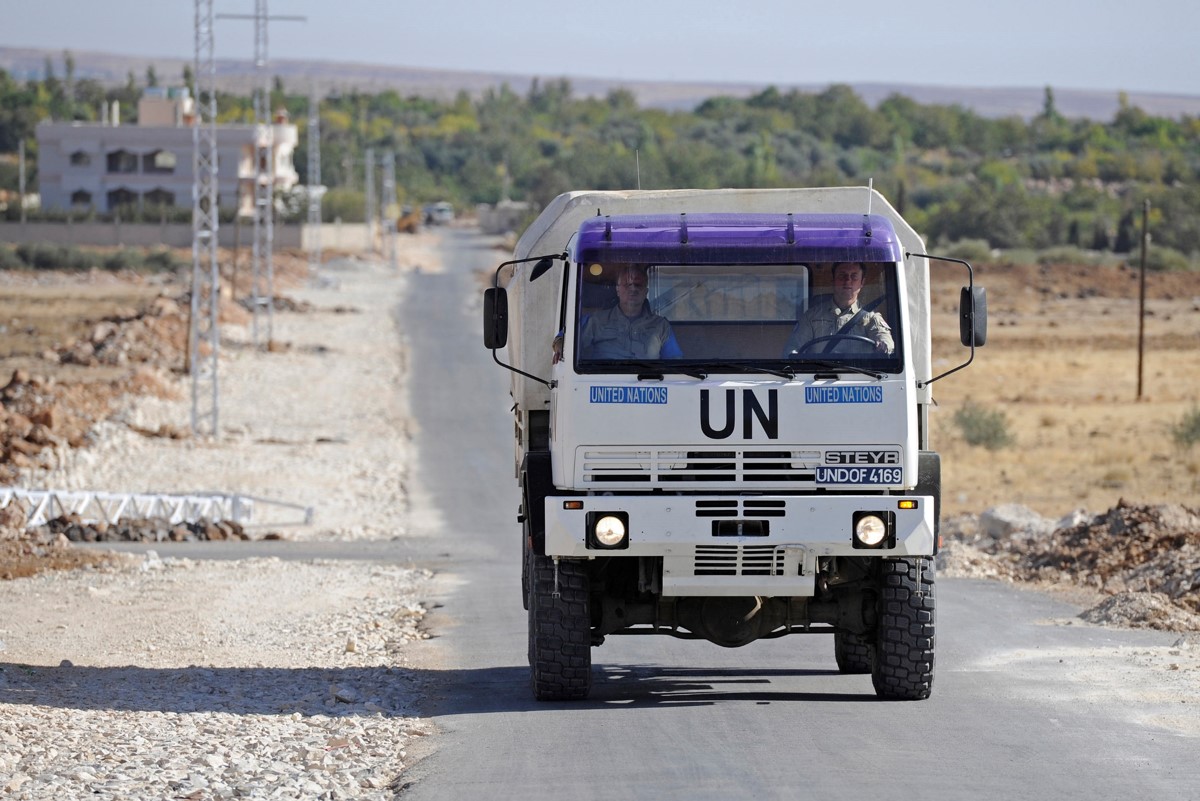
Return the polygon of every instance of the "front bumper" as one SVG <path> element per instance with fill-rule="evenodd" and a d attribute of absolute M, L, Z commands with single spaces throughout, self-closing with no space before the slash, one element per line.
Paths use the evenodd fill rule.
<path fill-rule="evenodd" d="M 569 558 L 608 557 L 663 557 L 663 596 L 813 596 L 819 557 L 828 556 L 887 557 L 930 556 L 935 552 L 932 496 L 857 495 L 796 496 L 795 495 L 635 495 L 550 496 L 546 498 L 545 554 Z M 617 551 L 588 547 L 586 526 L 589 512 L 623 512 L 629 516 L 628 546 Z M 865 549 L 854 546 L 852 529 L 855 512 L 887 512 L 893 530 L 884 547 Z M 901 501 L 915 501 L 915 508 L 901 508 Z M 581 508 L 564 508 L 568 503 Z"/>

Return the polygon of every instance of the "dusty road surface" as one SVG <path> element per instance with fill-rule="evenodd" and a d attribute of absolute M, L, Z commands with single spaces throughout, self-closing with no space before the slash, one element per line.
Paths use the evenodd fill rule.
<path fill-rule="evenodd" d="M 596 691 L 583 705 L 535 705 L 528 697 L 506 376 L 479 343 L 478 272 L 503 257 L 483 240 L 458 229 L 402 238 L 401 270 L 353 258 L 324 267 L 322 285 L 296 284 L 285 291 L 300 309 L 276 314 L 278 349 L 264 353 L 248 344 L 244 318 L 224 328 L 220 438 L 214 442 L 146 435 L 186 425 L 189 399 L 145 394 L 96 426 L 86 447 L 55 449 L 46 469 L 21 469 L 24 486 L 139 490 L 240 492 L 294 505 L 257 508 L 252 541 L 128 544 L 116 563 L 0 582 L 0 788 L 11 798 L 742 798 L 913 796 L 940 798 L 1193 798 L 1200 783 L 1200 640 L 1188 632 L 1133 630 L 1088 623 L 1077 616 L 1103 600 L 1099 586 L 1052 593 L 973 576 L 1013 577 L 1013 564 L 984 551 L 977 533 L 963 540 L 939 580 L 938 670 L 932 699 L 914 704 L 880 704 L 865 677 L 838 676 L 826 637 L 793 637 L 732 650 L 662 638 L 613 638 L 594 654 Z M 1125 308 L 1127 276 L 1117 276 L 1101 296 L 1080 292 L 1085 276 L 1062 277 L 1064 299 L 1023 292 L 1048 278 L 997 268 L 990 300 L 1003 321 L 976 366 L 945 381 L 935 443 L 945 454 L 950 512 L 978 513 L 997 502 L 1020 502 L 1054 518 L 1082 505 L 1101 513 L 1124 496 L 1146 504 L 1182 500 L 1198 454 L 1173 450 L 1167 428 L 1200 386 L 1200 370 L 1174 371 L 1196 357 L 1186 337 L 1200 331 L 1185 284 L 1166 287 L 1152 331 L 1154 369 L 1178 378 L 1139 404 L 1126 398 L 1126 380 L 1110 381 L 1099 366 L 1127 359 L 1128 339 L 1075 337 L 1055 350 L 1060 321 Z M 947 419 L 966 397 L 1004 409 L 1016 429 L 1018 447 L 993 453 L 964 445 Z M 1144 447 L 1122 474 L 1109 449 L 1141 433 Z M 23 544 L 31 559 L 97 551 Z M 314 524 L 296 525 L 295 506 L 314 506 Z M 167 371 L 153 374 L 169 390 L 188 389 Z M 1183 466 L 1167 478 L 1155 453 Z M 16 365 L 36 370 L 36 353 Z"/>

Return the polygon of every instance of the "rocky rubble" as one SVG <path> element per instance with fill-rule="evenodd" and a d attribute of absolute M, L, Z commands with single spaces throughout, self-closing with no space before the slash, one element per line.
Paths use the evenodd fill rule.
<path fill-rule="evenodd" d="M 1056 523 L 1023 506 L 1012 504 L 994 507 L 977 516 L 967 515 L 945 521 L 943 528 L 948 543 L 941 558 L 945 573 L 1088 587 L 1109 597 L 1082 615 L 1091 622 L 1180 631 L 1200 631 L 1200 510 L 1179 505 L 1136 505 L 1123 502 L 1098 516 L 1076 511 Z"/>
<path fill-rule="evenodd" d="M 246 540 L 250 539 L 241 525 L 232 521 L 202 521 L 173 523 L 163 518 L 121 520 L 114 524 L 99 522 L 86 522 L 77 515 L 71 514 L 52 519 L 45 524 L 28 530 L 26 539 L 45 544 L 63 538 L 71 542 L 100 542 L 133 541 L 144 542 L 191 541 Z"/>
<path fill-rule="evenodd" d="M 12 483 L 21 469 L 45 464 L 57 447 L 82 447 L 93 425 L 110 414 L 113 400 L 122 390 L 122 383 L 83 384 L 67 384 L 32 376 L 24 370 L 16 370 L 0 392 L 0 485 Z"/>
<path fill-rule="evenodd" d="M 143 311 L 119 314 L 102 319 L 94 324 L 89 336 L 76 339 L 44 355 L 47 359 L 65 364 L 122 366 L 132 364 L 152 364 L 161 366 L 182 367 L 181 358 L 187 347 L 188 333 L 188 299 L 159 296 Z"/>

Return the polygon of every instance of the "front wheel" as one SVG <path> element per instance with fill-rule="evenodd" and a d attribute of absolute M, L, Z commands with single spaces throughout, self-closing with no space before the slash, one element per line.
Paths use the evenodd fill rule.
<path fill-rule="evenodd" d="M 560 559 L 556 565 L 553 557 L 530 555 L 529 654 L 532 692 L 537 701 L 579 700 L 588 697 L 591 684 L 591 641 L 588 578 L 583 563 Z"/>
<path fill-rule="evenodd" d="M 873 684 L 878 697 L 899 700 L 921 700 L 929 697 L 933 680 L 935 611 L 933 560 L 926 558 L 884 560 L 881 565 L 879 583 L 878 624 L 872 673 Z"/>
<path fill-rule="evenodd" d="M 849 632 L 838 631 L 834 633 L 834 650 L 836 663 L 839 671 L 844 674 L 868 674 L 872 672 L 874 652 L 874 645 L 869 637 Z"/>

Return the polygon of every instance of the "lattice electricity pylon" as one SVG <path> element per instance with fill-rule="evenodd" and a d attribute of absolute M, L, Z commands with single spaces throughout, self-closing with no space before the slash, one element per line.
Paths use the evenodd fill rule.
<path fill-rule="evenodd" d="M 252 292 L 251 297 L 253 342 L 257 345 L 261 344 L 260 317 L 262 310 L 266 310 L 266 336 L 269 343 L 272 337 L 273 309 L 273 217 L 274 207 L 273 192 L 275 177 L 274 162 L 273 131 L 270 108 L 270 77 L 268 67 L 268 20 L 305 21 L 304 16 L 269 16 L 267 0 L 255 0 L 255 15 L 219 14 L 218 19 L 252 19 L 255 24 L 255 65 L 258 81 L 254 96 L 255 133 L 254 226 L 254 239 L 252 251 Z"/>
<path fill-rule="evenodd" d="M 217 189 L 218 185 L 218 156 L 216 138 L 217 103 L 216 99 L 212 0 L 195 0 L 195 39 L 194 76 L 195 85 L 193 137 L 193 261 L 188 356 L 188 367 L 192 376 L 192 400 L 191 427 L 194 435 L 218 436 L 219 419 L 218 359 L 219 355 L 219 286 Z"/>
<path fill-rule="evenodd" d="M 265 309 L 265 342 L 270 343 L 273 338 L 273 281 L 274 161 L 273 132 L 270 104 L 270 76 L 268 68 L 268 23 L 267 0 L 256 0 L 255 25 L 255 67 L 258 79 L 254 97 L 255 127 L 254 239 L 252 253 L 252 328 L 254 345 L 263 344 L 260 321 Z"/>
<path fill-rule="evenodd" d="M 308 230 L 309 235 L 308 248 L 310 276 L 315 276 L 322 263 L 321 236 L 321 202 L 324 188 L 321 184 L 319 99 L 315 80 L 311 87 L 310 92 L 307 136 L 308 136 Z"/>
<path fill-rule="evenodd" d="M 387 150 L 383 155 L 382 166 L 382 198 L 380 206 L 380 212 L 381 224 L 385 232 L 384 243 L 385 258 L 393 268 L 397 267 L 396 219 L 393 213 L 396 207 L 395 164 L 395 153 Z"/>

